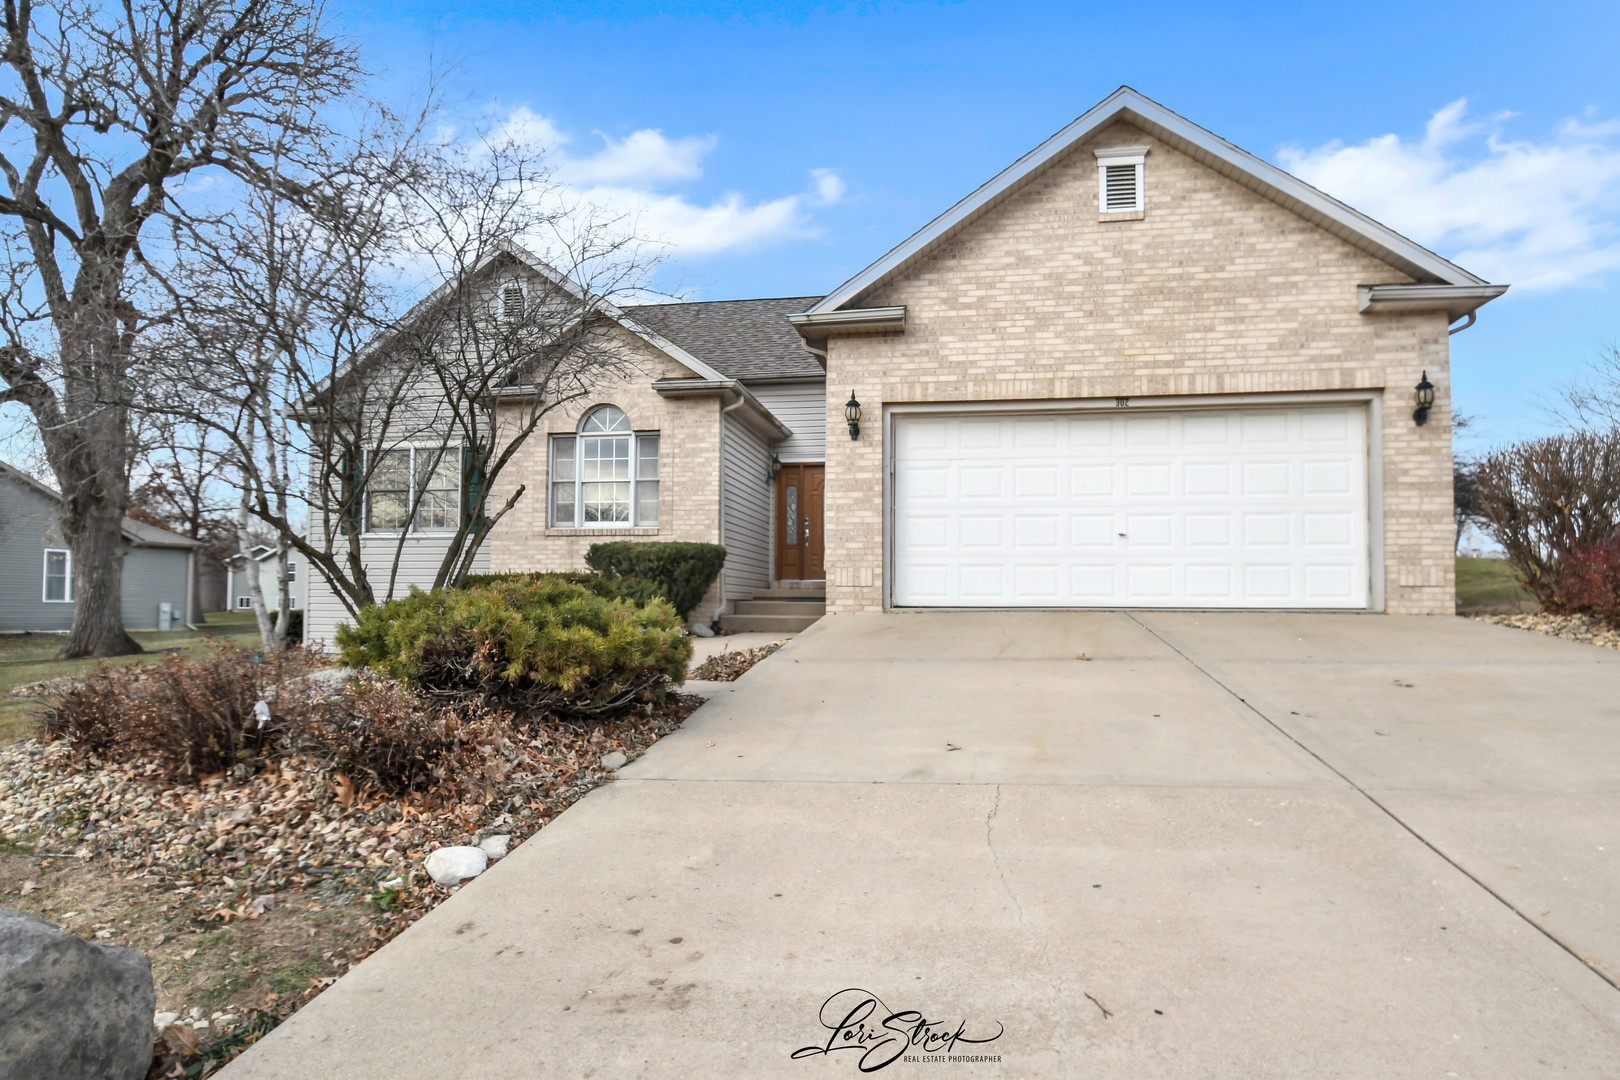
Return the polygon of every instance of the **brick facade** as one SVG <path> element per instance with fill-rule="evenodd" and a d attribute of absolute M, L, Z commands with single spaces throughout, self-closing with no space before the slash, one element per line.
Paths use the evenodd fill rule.
<path fill-rule="evenodd" d="M 1129 397 L 1146 408 L 1154 396 L 1366 389 L 1383 393 L 1383 538 L 1387 612 L 1450 614 L 1454 608 L 1451 454 L 1447 319 L 1442 312 L 1360 315 L 1357 285 L 1411 281 L 1402 273 L 1125 123 L 1117 123 L 1078 144 L 1050 167 L 901 272 L 858 298 L 850 307 L 907 306 L 905 333 L 833 337 L 828 349 L 829 431 L 842 430 L 842 403 L 852 388 L 863 402 L 862 438 L 828 440 L 826 521 L 829 612 L 871 611 L 883 608 L 883 404 L 902 402 L 1006 401 Z M 1094 147 L 1147 144 L 1145 213 L 1100 220 Z M 1427 427 L 1412 424 L 1412 389 L 1425 368 L 1438 393 Z"/>
<path fill-rule="evenodd" d="M 618 344 L 638 369 L 602 383 L 587 400 L 553 411 L 523 445 L 492 489 L 491 507 L 501 507 L 520 483 L 526 487 L 516 506 L 494 528 L 488 542 L 492 571 L 584 569 L 584 555 L 590 544 L 615 539 L 654 539 L 718 543 L 720 539 L 720 404 L 718 398 L 664 398 L 652 388 L 654 379 L 691 377 L 694 373 L 627 332 L 618 332 Z M 547 490 L 550 434 L 574 434 L 584 413 L 601 404 L 612 404 L 623 410 L 636 430 L 660 432 L 659 525 L 651 529 L 553 529 L 547 522 Z M 506 424 L 516 423 L 517 407 L 507 409 Z"/>

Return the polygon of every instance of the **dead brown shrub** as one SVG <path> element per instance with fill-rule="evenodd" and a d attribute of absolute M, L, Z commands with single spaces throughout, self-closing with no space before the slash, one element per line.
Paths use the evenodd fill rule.
<path fill-rule="evenodd" d="M 502 746 L 516 723 L 508 713 L 473 703 L 440 704 L 386 677 L 367 673 L 353 680 L 344 694 L 331 696 L 316 705 L 298 730 L 287 732 L 287 747 L 363 784 L 390 794 L 436 790 L 448 795 L 469 795 L 499 781 L 504 774 L 498 767 L 491 776 L 488 764 L 499 757 L 489 751 Z"/>
<path fill-rule="evenodd" d="M 290 726 L 300 725 L 316 695 L 316 689 L 298 680 L 326 663 L 315 655 L 299 648 L 262 662 L 246 651 L 228 645 L 212 656 L 196 658 L 173 655 L 154 665 L 103 666 L 45 711 L 42 720 L 44 739 L 69 739 L 76 751 L 97 758 L 152 758 L 169 778 L 199 777 L 223 772 L 249 760 L 266 756 Z M 253 708 L 262 699 L 270 706 L 270 722 L 261 723 Z"/>

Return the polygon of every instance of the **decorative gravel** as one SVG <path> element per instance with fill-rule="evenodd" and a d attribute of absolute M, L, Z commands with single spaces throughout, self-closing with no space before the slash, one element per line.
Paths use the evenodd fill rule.
<path fill-rule="evenodd" d="M 1620 650 L 1620 630 L 1584 615 L 1516 614 L 1512 615 L 1482 615 L 1473 617 L 1480 621 L 1541 633 L 1560 638 Z"/>

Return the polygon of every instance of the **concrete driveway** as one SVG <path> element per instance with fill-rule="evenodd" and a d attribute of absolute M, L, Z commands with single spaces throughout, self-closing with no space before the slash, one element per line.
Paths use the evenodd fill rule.
<path fill-rule="evenodd" d="M 916 1010 L 889 1026 L 935 1038 L 911 1047 L 996 1060 L 950 1062 L 951 1074 L 979 1077 L 1616 1077 L 1620 1066 L 1620 653 L 1461 620 L 1345 615 L 991 612 L 828 617 L 714 699 L 677 732 L 342 980 L 226 1071 L 226 1077 L 435 1078 L 848 1076 L 901 1050 L 884 1017 Z M 936 1075 L 944 1063 L 900 1058 L 882 1073 Z"/>

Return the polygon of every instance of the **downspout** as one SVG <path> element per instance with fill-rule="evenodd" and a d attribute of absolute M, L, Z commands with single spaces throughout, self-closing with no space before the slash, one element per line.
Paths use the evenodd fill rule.
<path fill-rule="evenodd" d="M 727 406 L 723 406 L 720 412 L 719 432 L 720 436 L 719 459 L 720 475 L 719 542 L 724 547 L 726 540 L 727 503 L 726 472 L 726 422 L 728 414 L 745 405 L 748 400 L 739 393 L 738 400 Z M 724 614 L 728 602 L 726 586 L 726 568 L 722 566 L 719 579 L 720 591 L 718 607 L 714 609 L 710 622 L 711 628 Z"/>
<path fill-rule="evenodd" d="M 1463 331 L 1474 325 L 1477 320 L 1477 311 L 1469 311 L 1465 317 L 1465 321 L 1459 326 L 1448 329 L 1448 335 L 1454 335 Z"/>
<path fill-rule="evenodd" d="M 188 549 L 188 566 L 185 605 L 185 612 L 183 623 L 187 629 L 200 631 L 201 627 L 191 622 L 194 610 L 195 591 L 198 587 L 197 574 L 197 558 L 195 549 Z"/>

